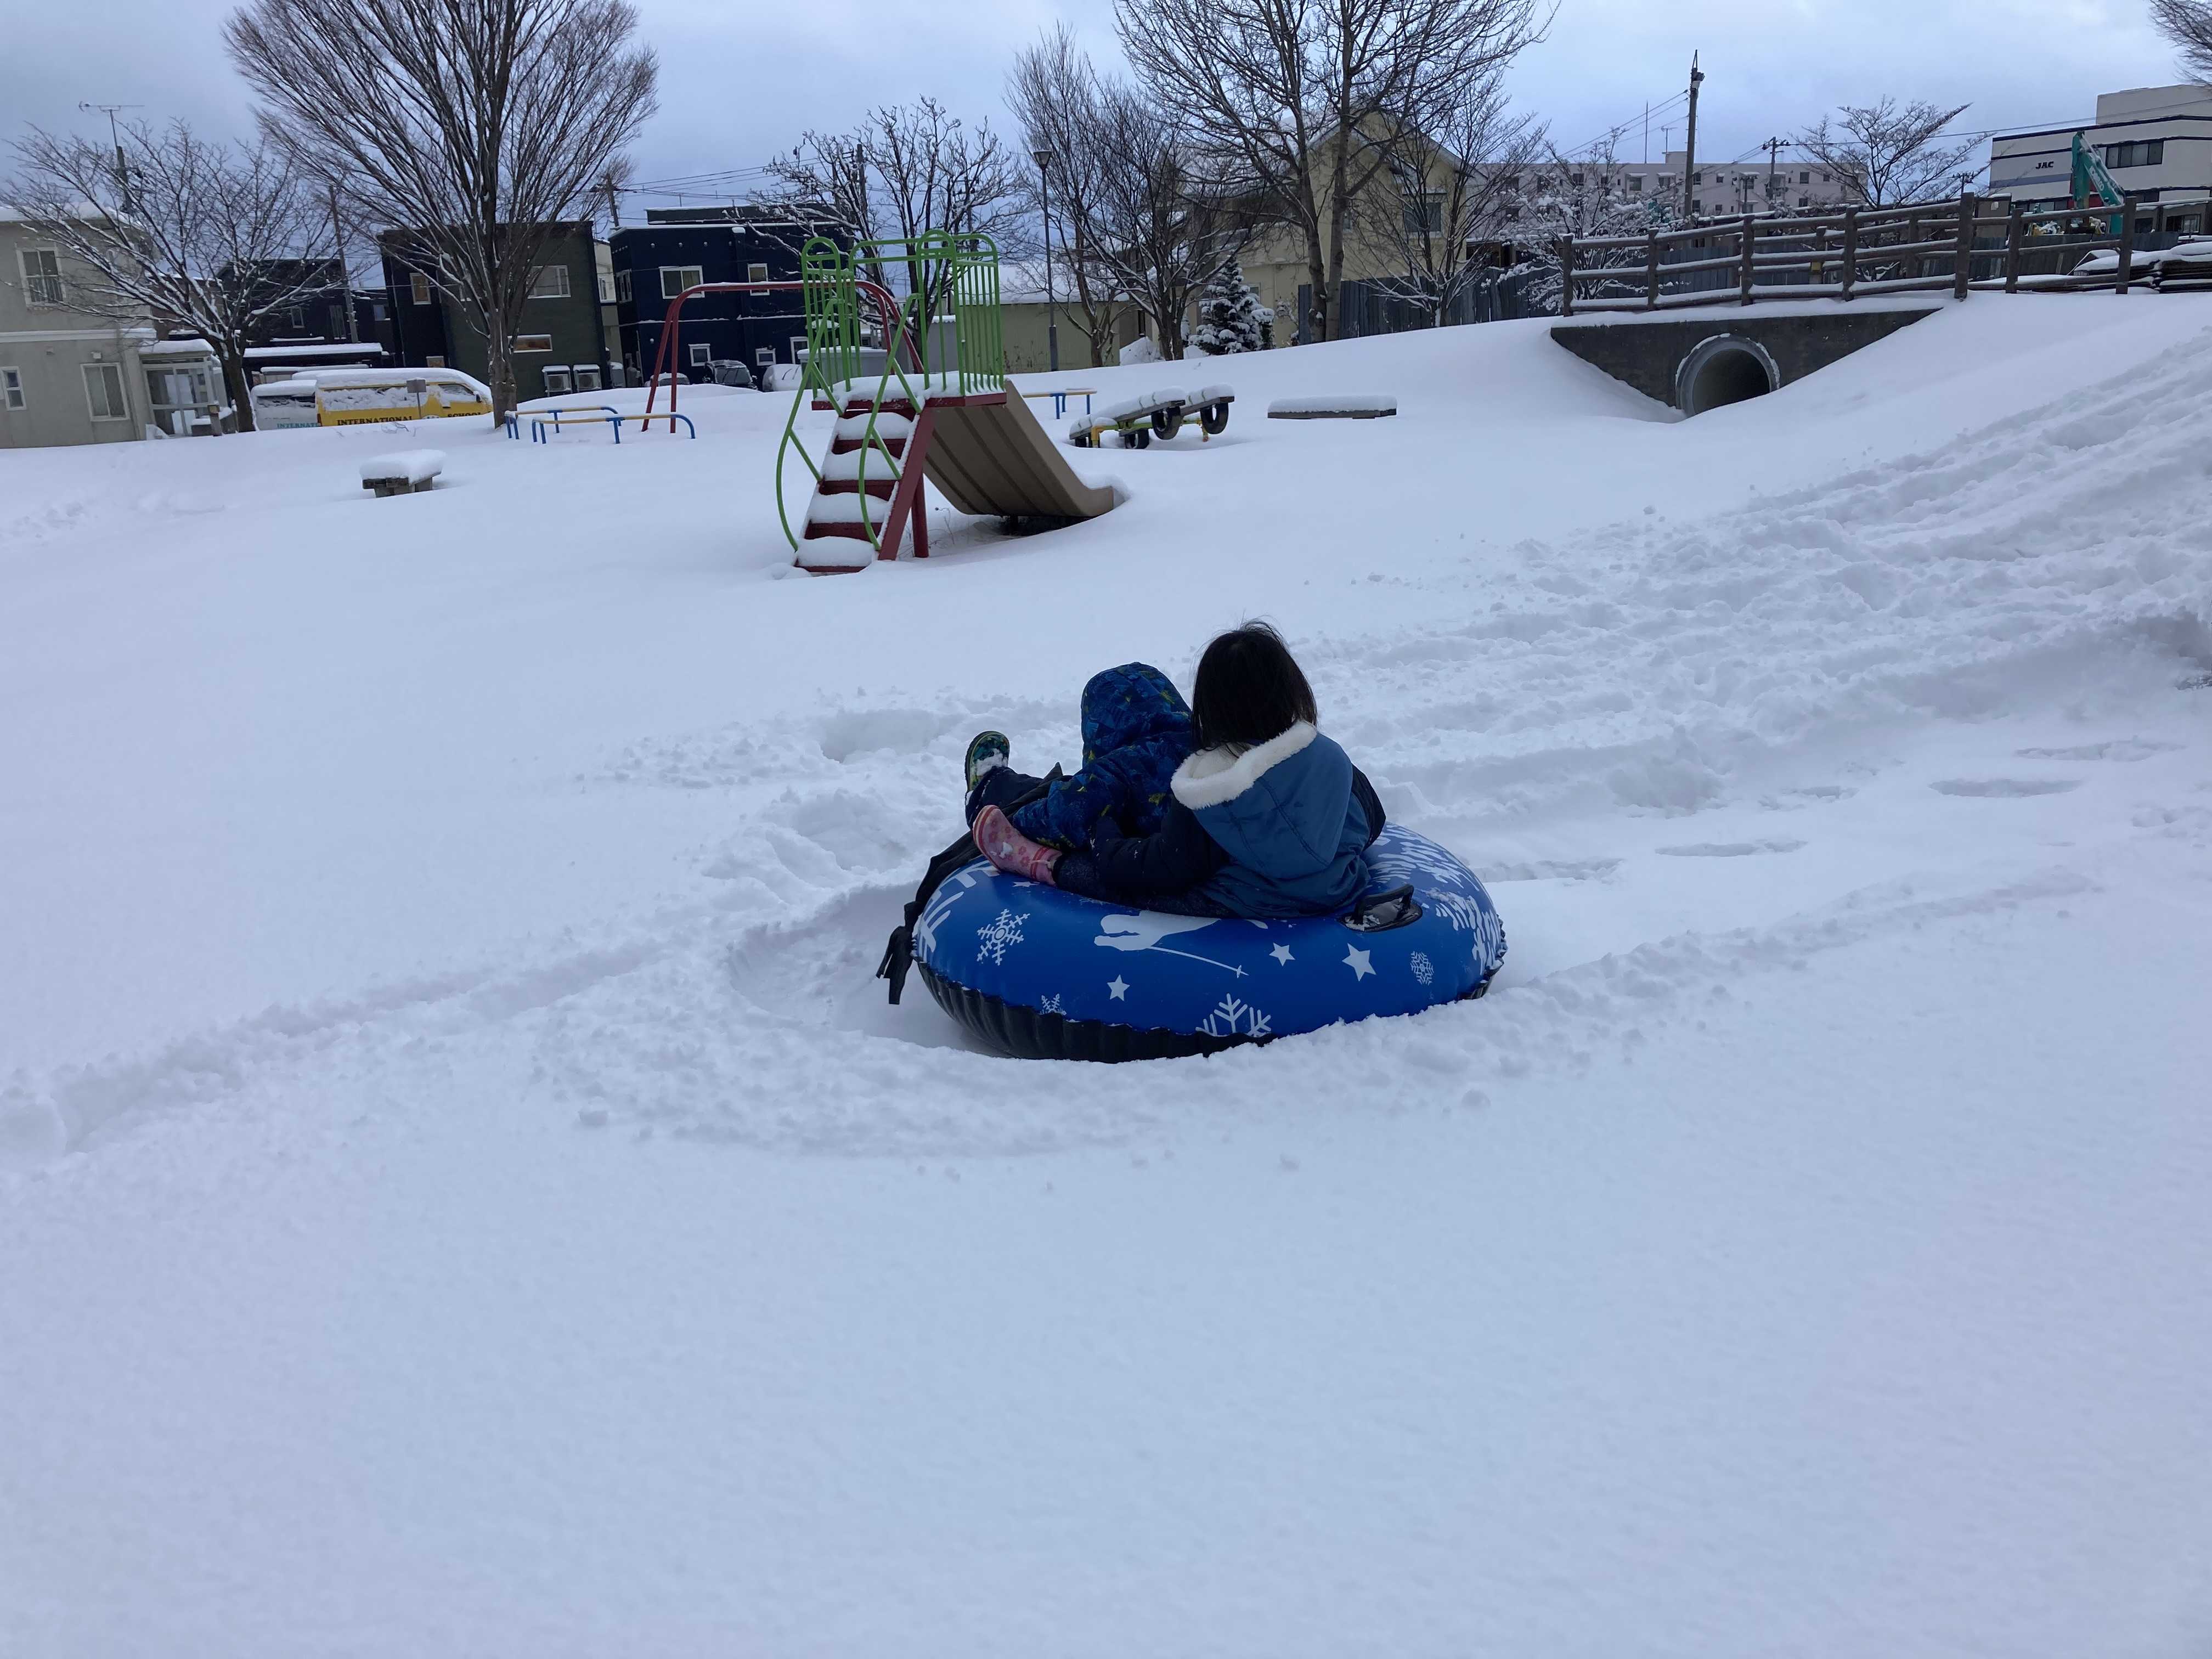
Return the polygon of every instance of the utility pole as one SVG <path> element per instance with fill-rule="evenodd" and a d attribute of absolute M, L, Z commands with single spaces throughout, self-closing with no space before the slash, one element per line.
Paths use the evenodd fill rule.
<path fill-rule="evenodd" d="M 134 104 L 97 104 L 81 100 L 78 106 L 81 111 L 102 112 L 107 116 L 111 129 L 111 139 L 115 158 L 115 169 L 119 198 L 125 210 L 133 210 L 129 173 L 124 150 L 120 142 L 117 115 L 121 110 L 143 106 Z"/>
<path fill-rule="evenodd" d="M 347 339 L 349 343 L 359 343 L 358 325 L 346 253 L 346 239 L 340 216 L 337 189 L 334 179 L 328 183 L 328 199 L 334 238 Z"/>
<path fill-rule="evenodd" d="M 602 178 L 612 228 L 620 229 L 622 223 L 619 215 L 618 194 L 613 173 L 610 172 Z"/>
<path fill-rule="evenodd" d="M 1057 339 L 1055 299 L 1054 290 L 1049 198 L 1049 166 L 1052 157 L 1049 149 L 1041 147 L 1033 151 L 1033 158 L 1040 169 L 1041 197 L 1046 271 L 1048 362 L 1050 372 L 1057 373 L 1060 368 Z"/>
<path fill-rule="evenodd" d="M 1688 93 L 1687 131 L 1683 180 L 1683 207 L 1686 219 L 1693 222 L 1696 216 L 1692 204 L 1695 174 L 1695 148 L 1697 114 L 1700 85 L 1704 77 L 1698 65 L 1698 54 L 1694 50 Z"/>
<path fill-rule="evenodd" d="M 1766 187 L 1766 204 L 1771 212 L 1775 209 L 1777 198 L 1776 172 L 1779 150 L 1784 143 L 1777 137 L 1771 137 L 1762 147 L 1770 154 Z"/>

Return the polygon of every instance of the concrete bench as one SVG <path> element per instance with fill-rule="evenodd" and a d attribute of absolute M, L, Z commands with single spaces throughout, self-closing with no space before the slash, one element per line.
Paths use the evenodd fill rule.
<path fill-rule="evenodd" d="M 378 497 L 429 490 L 441 471 L 446 459 L 442 452 L 427 449 L 393 453 L 365 459 L 359 467 L 363 489 L 372 489 Z"/>
<path fill-rule="evenodd" d="M 1334 396 L 1277 399 L 1269 404 L 1267 416 L 1273 419 L 1369 419 L 1396 416 L 1397 410 L 1395 395 L 1339 394 Z"/>

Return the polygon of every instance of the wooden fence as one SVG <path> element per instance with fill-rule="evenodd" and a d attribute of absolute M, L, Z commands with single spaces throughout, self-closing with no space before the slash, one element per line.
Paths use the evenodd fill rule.
<path fill-rule="evenodd" d="M 1983 198 L 1968 192 L 1954 200 L 1844 210 L 1816 216 L 1746 216 L 1638 236 L 1562 239 L 1557 247 L 1562 270 L 1561 314 L 1832 297 L 1841 300 L 1903 292 L 1947 291 L 1963 300 L 1972 290 L 2111 289 L 2122 294 L 2142 277 L 2134 258 L 2148 241 L 2212 228 L 2212 200 L 2146 203 L 2091 212 L 2071 208 L 2028 210 L 2003 198 Z M 2117 249 L 2117 266 L 2077 277 L 2075 269 L 2089 253 Z M 2149 230 L 2139 230 L 2138 217 L 2148 213 Z"/>

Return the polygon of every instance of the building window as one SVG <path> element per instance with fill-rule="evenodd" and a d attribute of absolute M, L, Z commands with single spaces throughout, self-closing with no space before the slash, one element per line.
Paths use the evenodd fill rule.
<path fill-rule="evenodd" d="M 288 325 L 296 334 L 303 331 L 305 327 L 304 307 L 295 305 L 289 307 L 286 313 Z"/>
<path fill-rule="evenodd" d="M 572 368 L 575 389 L 578 392 L 598 392 L 601 388 L 601 371 L 597 364 L 579 364 Z"/>
<path fill-rule="evenodd" d="M 1645 180 L 1642 174 L 1630 174 L 1626 180 L 1629 193 L 1641 194 L 1644 191 Z"/>
<path fill-rule="evenodd" d="M 703 280 L 702 268 L 696 265 L 682 267 L 660 267 L 661 295 L 662 298 L 675 298 L 690 288 L 700 285 Z"/>
<path fill-rule="evenodd" d="M 418 306 L 427 306 L 432 303 L 431 284 L 425 273 L 418 272 L 410 273 L 410 298 L 413 304 Z"/>
<path fill-rule="evenodd" d="M 118 365 L 105 363 L 85 364 L 83 370 L 92 418 L 96 421 L 118 421 L 129 418 L 121 373 Z"/>
<path fill-rule="evenodd" d="M 756 363 L 763 367 L 773 365 L 776 360 L 774 348 L 762 347 L 755 350 Z"/>
<path fill-rule="evenodd" d="M 9 410 L 21 410 L 27 406 L 20 370 L 12 367 L 0 368 L 0 406 Z"/>
<path fill-rule="evenodd" d="M 1692 199 L 1692 209 L 1693 216 L 1701 215 L 1705 212 L 1705 207 L 1701 199 Z"/>
<path fill-rule="evenodd" d="M 528 295 L 532 299 L 563 299 L 570 296 L 569 272 L 566 265 L 547 265 L 533 268 Z"/>
<path fill-rule="evenodd" d="M 1810 171 L 1800 171 L 1797 181 L 1801 185 L 1808 185 L 1813 179 Z"/>
<path fill-rule="evenodd" d="M 1810 198 L 1808 195 L 1800 194 L 1797 202 L 1797 206 L 1802 209 L 1810 206 Z"/>
<path fill-rule="evenodd" d="M 690 362 L 693 367 L 705 367 L 711 362 L 711 346 L 706 343 L 693 343 L 689 347 Z"/>
<path fill-rule="evenodd" d="M 602 304 L 610 304 L 615 302 L 616 294 L 611 276 L 608 272 L 602 271 L 598 274 L 597 290 L 599 301 Z"/>
<path fill-rule="evenodd" d="M 37 307 L 61 307 L 64 301 L 64 293 L 57 251 L 49 249 L 24 249 L 20 251 L 27 305 Z"/>
<path fill-rule="evenodd" d="M 2163 139 L 2108 144 L 2103 147 L 2106 163 L 2112 169 L 2163 164 Z"/>
<path fill-rule="evenodd" d="M 618 301 L 629 302 L 633 297 L 632 273 L 628 269 L 616 273 L 616 290 Z"/>
<path fill-rule="evenodd" d="M 525 334 L 514 337 L 511 349 L 519 354 L 531 354 L 547 353 L 552 349 L 552 339 L 549 334 Z"/>
<path fill-rule="evenodd" d="M 758 283 L 769 282 L 770 278 L 769 266 L 764 263 L 750 263 L 748 267 L 747 282 Z"/>
<path fill-rule="evenodd" d="M 547 396 L 568 395 L 573 388 L 569 368 L 564 366 L 548 366 L 543 372 L 544 389 Z"/>
<path fill-rule="evenodd" d="M 1430 191 L 1418 197 L 1407 196 L 1402 202 L 1403 229 L 1408 234 L 1437 234 L 1443 230 L 1443 200 L 1442 192 Z"/>

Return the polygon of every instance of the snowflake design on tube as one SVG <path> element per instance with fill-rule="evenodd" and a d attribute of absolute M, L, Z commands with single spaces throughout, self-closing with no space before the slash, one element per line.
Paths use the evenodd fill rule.
<path fill-rule="evenodd" d="M 1041 1000 L 1038 1010 L 1042 1012 L 1060 1014 L 1065 1012 L 1061 996 L 1057 994 L 1044 995 Z"/>
<path fill-rule="evenodd" d="M 1198 1028 L 1201 1033 L 1212 1037 L 1242 1036 L 1256 1038 L 1268 1035 L 1272 1030 L 1270 1016 L 1233 996 L 1225 995 Z"/>
<path fill-rule="evenodd" d="M 978 929 L 978 960 L 988 960 L 995 964 L 1003 964 L 1007 950 L 1024 942 L 1024 930 L 1026 918 L 1003 908 L 996 917 Z"/>
<path fill-rule="evenodd" d="M 1410 969 L 1417 982 L 1425 987 L 1431 985 L 1434 979 L 1434 964 L 1425 952 L 1416 951 L 1412 953 L 1409 959 Z"/>

